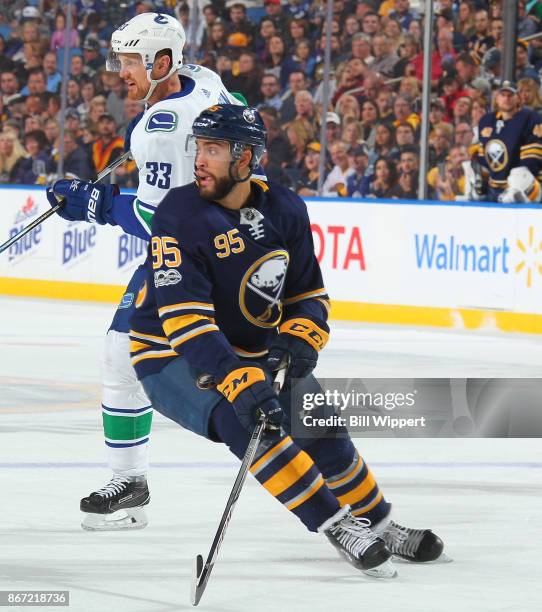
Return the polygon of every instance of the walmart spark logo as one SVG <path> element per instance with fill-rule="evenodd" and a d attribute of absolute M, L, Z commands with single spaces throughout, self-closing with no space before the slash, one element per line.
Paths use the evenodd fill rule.
<path fill-rule="evenodd" d="M 542 265 L 541 261 L 542 257 L 542 241 L 536 241 L 534 227 L 530 225 L 529 230 L 527 244 L 518 238 L 516 241 L 517 246 L 522 255 L 519 257 L 522 257 L 521 261 L 515 266 L 515 271 L 518 275 L 525 270 L 526 274 L 526 284 L 528 288 L 532 288 L 533 276 L 537 271 L 539 275 L 542 275 Z"/>

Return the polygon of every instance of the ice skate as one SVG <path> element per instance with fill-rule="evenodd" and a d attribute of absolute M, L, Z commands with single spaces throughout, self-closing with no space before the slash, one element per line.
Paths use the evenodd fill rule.
<path fill-rule="evenodd" d="M 413 529 L 399 525 L 389 518 L 386 518 L 373 528 L 375 533 L 384 540 L 388 548 L 394 557 L 407 561 L 417 563 L 439 562 L 441 563 L 453 560 L 443 552 L 444 546 L 443 542 L 439 536 L 434 533 L 429 529 Z"/>
<path fill-rule="evenodd" d="M 85 516 L 81 524 L 83 529 L 91 531 L 113 531 L 127 529 L 142 529 L 149 523 L 143 506 L 147 505 L 151 499 L 145 476 L 132 478 L 115 475 L 108 484 L 81 500 L 80 507 Z"/>
<path fill-rule="evenodd" d="M 350 512 L 349 506 L 345 506 L 321 526 L 318 531 L 325 534 L 332 544 L 347 561 L 367 575 L 382 578 L 390 578 L 395 577 L 397 572 L 390 562 L 391 553 L 387 548 L 385 542 L 370 529 L 370 520 L 354 517 Z"/>

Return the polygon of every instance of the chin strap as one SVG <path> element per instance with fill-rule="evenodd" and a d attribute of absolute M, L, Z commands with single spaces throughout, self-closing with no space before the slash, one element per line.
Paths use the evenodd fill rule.
<path fill-rule="evenodd" d="M 157 85 L 169 79 L 178 69 L 176 66 L 172 66 L 172 67 L 167 75 L 159 79 L 153 79 L 151 76 L 153 67 L 146 71 L 147 73 L 147 78 L 150 84 L 149 89 L 145 97 L 139 100 L 146 103 L 152 95 L 156 89 Z"/>

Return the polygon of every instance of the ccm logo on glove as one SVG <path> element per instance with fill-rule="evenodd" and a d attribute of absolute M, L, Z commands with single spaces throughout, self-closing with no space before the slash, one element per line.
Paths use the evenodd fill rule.
<path fill-rule="evenodd" d="M 293 319 L 282 324 L 279 329 L 279 333 L 287 333 L 301 338 L 304 340 L 317 351 L 320 351 L 325 345 L 329 338 L 329 334 L 325 331 L 318 327 L 315 323 L 308 319 Z"/>
<path fill-rule="evenodd" d="M 217 390 L 225 396 L 232 403 L 241 392 L 258 381 L 265 381 L 265 376 L 262 370 L 256 367 L 248 367 L 246 368 L 239 368 L 229 373 L 224 379 L 221 384 L 217 385 Z"/>

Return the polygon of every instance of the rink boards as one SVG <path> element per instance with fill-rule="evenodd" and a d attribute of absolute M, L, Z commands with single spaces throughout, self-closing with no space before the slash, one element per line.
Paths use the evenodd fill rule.
<path fill-rule="evenodd" d="M 333 302 L 332 317 L 336 319 L 393 324 L 424 325 L 463 329 L 489 329 L 507 332 L 542 333 L 542 212 L 538 206 L 431 202 L 410 202 L 316 198 L 307 200 L 316 254 L 321 264 L 327 288 Z M 112 302 L 117 302 L 128 279 L 146 255 L 146 242 L 123 233 L 117 228 L 67 222 L 55 216 L 36 228 L 0 257 L 0 294 Z M 22 186 L 1 188 L 0 243 L 5 241 L 49 208 L 43 188 Z"/>

